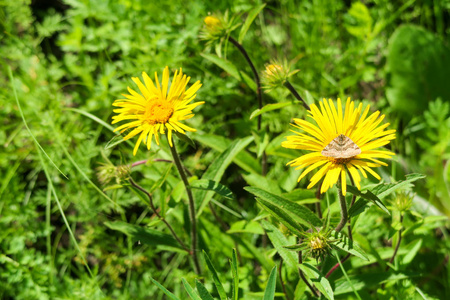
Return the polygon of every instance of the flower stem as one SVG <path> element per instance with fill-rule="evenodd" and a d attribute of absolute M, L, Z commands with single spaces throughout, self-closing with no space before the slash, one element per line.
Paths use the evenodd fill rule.
<path fill-rule="evenodd" d="M 287 292 L 282 276 L 282 270 L 283 262 L 283 258 L 281 258 L 280 261 L 279 272 L 279 276 L 283 292 L 285 296 L 285 298 L 286 300 L 290 300 L 290 299 Z"/>
<path fill-rule="evenodd" d="M 397 242 L 393 255 L 389 261 L 389 263 L 392 263 L 394 260 L 396 256 L 400 246 L 402 239 L 402 234 L 403 228 L 401 228 L 398 233 L 399 234 L 399 238 L 398 238 Z M 401 212 L 400 220 L 400 224 L 402 224 L 403 220 L 403 215 Z M 387 266 L 386 269 L 387 272 L 389 270 L 389 266 Z"/>
<path fill-rule="evenodd" d="M 246 60 L 250 67 L 253 73 L 255 82 L 256 82 L 257 87 L 257 91 L 256 89 L 257 94 L 259 109 L 261 109 L 263 105 L 262 92 L 261 83 L 259 75 L 253 63 L 244 47 L 237 41 L 232 37 L 230 36 L 229 35 L 228 39 L 242 54 Z M 265 152 L 266 151 L 263 151 L 262 156 L 262 174 L 264 177 L 267 173 L 267 156 Z M 262 114 L 258 115 L 257 128 L 259 132 L 261 129 L 261 115 Z"/>
<path fill-rule="evenodd" d="M 149 203 L 151 208 L 156 216 L 163 222 L 164 222 L 172 234 L 173 236 L 184 250 L 189 253 L 189 249 L 188 248 L 181 240 L 176 233 L 172 227 L 167 221 L 166 219 L 159 214 L 153 203 L 153 199 L 151 194 L 149 192 L 139 185 L 138 185 L 130 176 L 129 181 L 133 187 L 139 190 L 145 194 L 146 194 L 149 199 Z"/>
<path fill-rule="evenodd" d="M 341 176 L 340 174 L 337 185 L 338 191 L 339 199 L 341 210 L 341 219 L 339 223 L 335 229 L 336 232 L 340 232 L 346 224 L 347 222 L 348 217 L 347 206 L 345 197 L 342 192 L 341 181 Z"/>
<path fill-rule="evenodd" d="M 301 101 L 306 110 L 310 110 L 310 108 L 308 104 L 305 101 L 298 93 L 295 89 L 291 84 L 290 82 L 286 80 L 286 82 L 284 84 L 288 89 L 294 96 L 297 100 Z"/>
<path fill-rule="evenodd" d="M 257 84 L 257 94 L 259 106 L 259 109 L 261 109 L 263 104 L 262 100 L 261 85 L 259 75 L 254 65 L 244 47 L 237 41 L 232 37 L 230 36 L 229 35 L 228 40 L 234 45 L 235 45 L 242 54 L 248 63 L 251 68 L 254 75 L 256 84 Z M 258 118 L 258 132 L 261 128 L 261 115 L 259 115 Z"/>
<path fill-rule="evenodd" d="M 169 146 L 172 155 L 176 166 L 180 176 L 184 184 L 188 198 L 189 204 L 189 212 L 191 240 L 191 254 L 193 259 L 194 265 L 194 269 L 196 274 L 200 274 L 200 266 L 197 254 L 197 239 L 196 216 L 195 205 L 192 192 L 190 188 L 188 180 L 179 156 L 176 150 L 175 144 L 172 139 L 172 147 Z"/>
<path fill-rule="evenodd" d="M 316 290 L 314 288 L 308 281 L 304 275 L 301 269 L 299 267 L 298 270 L 300 278 L 305 282 L 305 283 L 309 288 L 313 294 L 313 296 L 317 298 L 320 296 Z M 302 264 L 303 262 L 302 255 L 302 251 L 299 251 L 298 254 L 298 260 L 299 264 Z M 301 239 L 299 239 L 299 244 L 301 244 Z"/>

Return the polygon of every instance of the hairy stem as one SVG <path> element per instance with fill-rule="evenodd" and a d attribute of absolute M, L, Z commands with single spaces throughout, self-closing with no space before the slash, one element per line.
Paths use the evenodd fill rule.
<path fill-rule="evenodd" d="M 341 180 L 341 176 L 340 174 L 337 185 L 338 191 L 339 200 L 341 209 L 341 219 L 339 223 L 335 229 L 336 232 L 340 232 L 346 224 L 347 222 L 348 217 L 347 206 L 345 197 L 342 192 Z"/>
<path fill-rule="evenodd" d="M 403 228 L 400 228 L 399 233 L 398 231 L 399 236 L 394 252 L 391 258 L 390 257 L 389 263 L 392 263 L 394 260 L 396 256 L 400 246 L 402 239 L 402 234 Z M 401 212 L 400 222 L 402 225 L 403 219 L 403 215 Z M 386 269 L 387 272 L 389 270 L 389 266 L 387 266 Z"/>
<path fill-rule="evenodd" d="M 246 60 L 252 70 L 257 87 L 257 94 L 259 109 L 261 109 L 263 105 L 262 92 L 261 83 L 259 75 L 253 63 L 244 47 L 237 41 L 232 37 L 230 36 L 229 35 L 228 39 L 242 54 Z M 265 150 L 262 154 L 262 174 L 264 177 L 267 173 L 267 156 L 265 152 Z M 257 128 L 259 132 L 261 129 L 261 115 L 258 115 Z"/>
<path fill-rule="evenodd" d="M 321 187 L 323 183 L 323 182 L 324 181 L 320 182 L 317 188 L 316 195 L 315 195 L 317 200 L 318 199 L 319 201 L 315 203 L 315 210 L 320 220 L 321 218 L 322 220 L 322 214 L 320 201 L 321 199 L 321 192 L 320 194 Z"/>
<path fill-rule="evenodd" d="M 183 167 L 179 156 L 176 150 L 175 144 L 172 139 L 172 147 L 169 147 L 179 174 L 184 184 L 188 198 L 189 203 L 189 217 L 190 221 L 191 249 L 192 256 L 194 263 L 194 269 L 196 274 L 200 274 L 200 266 L 197 254 L 197 235 L 196 220 L 196 216 L 195 205 L 193 195 L 185 172 Z"/>
<path fill-rule="evenodd" d="M 188 248 L 182 241 L 178 236 L 172 227 L 167 221 L 165 218 L 160 215 L 154 205 L 152 196 L 149 192 L 139 185 L 130 177 L 129 180 L 132 186 L 145 194 L 146 194 L 149 199 L 149 203 L 151 208 L 156 216 L 167 226 L 173 236 L 184 250 L 189 253 L 189 249 Z"/>
<path fill-rule="evenodd" d="M 286 81 L 284 84 L 286 88 L 290 91 L 297 100 L 301 101 L 306 110 L 310 110 L 310 108 L 308 104 L 305 101 L 298 93 L 295 89 L 290 83 L 289 81 Z"/>
<path fill-rule="evenodd" d="M 282 269 L 283 263 L 283 259 L 282 257 L 280 261 L 279 272 L 279 276 L 283 292 L 285 296 L 285 298 L 286 300 L 290 300 L 290 299 L 287 292 L 282 276 Z"/>
<path fill-rule="evenodd" d="M 314 288 L 308 281 L 300 268 L 298 268 L 299 275 L 301 279 L 302 279 L 312 292 L 313 296 L 318 298 L 320 296 L 316 290 Z M 298 254 L 298 260 L 299 264 L 302 264 L 303 262 L 302 255 L 302 251 L 299 251 Z M 301 239 L 299 239 L 299 244 L 301 244 Z"/>

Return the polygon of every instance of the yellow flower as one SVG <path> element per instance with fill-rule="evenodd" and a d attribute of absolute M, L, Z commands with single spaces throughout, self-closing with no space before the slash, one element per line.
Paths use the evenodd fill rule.
<path fill-rule="evenodd" d="M 271 64 L 267 64 L 265 69 L 263 72 L 262 80 L 263 86 L 267 91 L 269 91 L 277 87 L 283 86 L 288 79 L 293 75 L 299 71 L 299 70 L 290 71 L 291 67 L 289 63 L 285 60 L 281 62 L 277 61 L 273 61 Z"/>
<path fill-rule="evenodd" d="M 172 146 L 172 131 L 183 133 L 187 131 L 195 132 L 196 130 L 180 122 L 189 119 L 194 116 L 191 110 L 205 102 L 189 103 L 196 97 L 196 93 L 201 86 L 200 81 L 195 82 L 187 91 L 186 88 L 190 78 L 183 74 L 181 69 L 175 73 L 169 89 L 169 70 L 167 65 L 163 73 L 161 85 L 158 79 L 157 73 L 155 71 L 155 80 L 156 86 L 150 78 L 144 71 L 142 74 L 144 85 L 138 77 L 132 78 L 140 90 L 140 94 L 128 87 L 129 95 L 123 94 L 126 99 L 118 99 L 112 105 L 120 108 L 114 110 L 118 115 L 113 117 L 112 124 L 125 120 L 130 122 L 121 125 L 114 130 L 122 132 L 132 129 L 124 138 L 125 141 L 139 134 L 133 153 L 134 156 L 141 143 L 147 144 L 147 149 L 150 149 L 153 135 L 157 144 L 159 145 L 159 134 L 165 134 L 167 130 L 169 144 Z"/>
<path fill-rule="evenodd" d="M 206 18 L 205 16 L 204 22 L 207 27 L 212 30 L 219 30 L 223 28 L 222 23 L 217 17 L 213 16 L 207 16 Z"/>
<path fill-rule="evenodd" d="M 348 171 L 357 188 L 360 189 L 361 174 L 367 179 L 366 171 L 378 179 L 381 177 L 371 168 L 388 165 L 377 158 L 389 159 L 396 153 L 375 149 L 386 145 L 395 138 L 395 130 L 385 130 L 390 123 L 380 125 L 385 116 L 378 111 L 367 117 L 369 112 L 369 105 L 362 112 L 362 103 L 356 108 L 354 103 L 348 97 L 344 112 L 339 98 L 337 102 L 337 110 L 331 99 L 320 101 L 320 109 L 313 103 L 308 116 L 314 120 L 316 124 L 300 119 L 295 119 L 293 126 L 302 130 L 307 134 L 293 131 L 296 135 L 287 137 L 287 141 L 282 142 L 283 147 L 288 148 L 312 151 L 289 162 L 288 165 L 301 169 L 306 168 L 297 180 L 299 181 L 314 169 L 321 167 L 317 173 L 312 176 L 308 189 L 312 187 L 324 178 L 321 188 L 321 193 L 325 192 L 341 179 L 342 191 L 346 195 L 346 172 Z"/>

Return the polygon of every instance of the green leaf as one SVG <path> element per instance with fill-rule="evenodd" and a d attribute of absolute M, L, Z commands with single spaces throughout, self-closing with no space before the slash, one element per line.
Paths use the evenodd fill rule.
<path fill-rule="evenodd" d="M 169 299 L 174 300 L 180 300 L 174 294 L 169 291 L 163 286 L 158 282 L 152 278 L 150 278 L 153 283 L 161 290 L 163 291 L 165 295 L 169 297 Z"/>
<path fill-rule="evenodd" d="M 292 105 L 292 102 L 284 102 L 280 103 L 268 104 L 259 109 L 254 110 L 250 116 L 250 120 L 266 112 L 279 109 Z"/>
<path fill-rule="evenodd" d="M 173 165 L 174 164 L 169 164 L 169 165 L 166 170 L 158 180 L 154 183 L 150 189 L 149 193 L 153 193 L 156 189 L 160 188 L 166 180 L 170 173 L 171 169 Z"/>
<path fill-rule="evenodd" d="M 196 279 L 195 281 L 197 290 L 199 294 L 201 299 L 204 300 L 214 300 L 210 293 L 207 290 L 201 282 L 200 282 Z"/>
<path fill-rule="evenodd" d="M 347 16 L 343 19 L 347 20 L 345 27 L 350 34 L 354 36 L 364 40 L 366 38 L 371 34 L 372 30 L 372 26 L 373 20 L 370 14 L 369 10 L 363 3 L 359 2 L 353 2 Z"/>
<path fill-rule="evenodd" d="M 263 300 L 273 300 L 275 296 L 277 272 L 276 273 L 277 268 L 278 267 L 274 266 L 269 276 L 269 277 L 264 294 Z"/>
<path fill-rule="evenodd" d="M 217 182 L 211 180 L 205 179 L 201 179 L 199 180 L 195 180 L 189 183 L 190 187 L 192 188 L 210 191 L 213 191 L 222 196 L 229 199 L 233 199 L 234 198 L 233 194 L 229 188 Z"/>
<path fill-rule="evenodd" d="M 203 175 L 201 179 L 211 180 L 216 182 L 220 181 L 224 173 L 227 168 L 231 163 L 237 154 L 250 144 L 251 141 L 253 141 L 253 137 L 246 137 L 248 138 L 240 139 L 235 141 L 223 152 L 213 161 Z M 209 202 L 213 196 L 214 192 L 210 191 L 200 190 L 196 190 L 194 194 L 195 203 L 198 208 L 197 212 L 197 216 L 199 216 L 204 208 Z"/>
<path fill-rule="evenodd" d="M 212 62 L 224 70 L 232 76 L 238 80 L 247 84 L 251 90 L 256 91 L 257 87 L 256 84 L 252 78 L 242 71 L 239 70 L 235 65 L 228 61 L 224 59 L 218 57 L 218 56 L 205 53 L 202 53 L 201 56 Z"/>
<path fill-rule="evenodd" d="M 263 153 L 269 142 L 269 135 L 266 130 L 261 130 L 260 132 L 254 131 L 252 131 L 252 136 L 253 134 L 256 145 L 256 151 L 258 159 Z"/>
<path fill-rule="evenodd" d="M 382 199 L 397 190 L 409 187 L 411 183 L 417 180 L 422 179 L 426 177 L 426 175 L 415 173 L 411 174 L 406 175 L 406 180 L 402 181 L 399 181 L 395 183 L 383 184 L 379 184 L 375 186 L 372 190 L 373 193 L 377 195 L 379 199 Z"/>
<path fill-rule="evenodd" d="M 227 233 L 250 233 L 262 235 L 264 234 L 264 230 L 261 227 L 260 223 L 255 221 L 239 220 L 241 221 L 234 222 L 231 226 L 229 230 L 227 230 Z"/>
<path fill-rule="evenodd" d="M 212 274 L 214 283 L 218 292 L 219 296 L 221 300 L 227 300 L 227 296 L 224 289 L 222 284 L 215 269 L 210 260 L 208 256 L 204 250 L 203 252 L 204 256 L 206 264 L 207 264 L 208 268 Z"/>
<path fill-rule="evenodd" d="M 361 197 L 363 199 L 370 201 L 380 208 L 389 215 L 391 215 L 389 211 L 384 205 L 378 197 L 370 191 L 369 190 L 361 192 L 356 187 L 352 186 L 347 186 L 347 191 L 353 194 L 353 195 Z M 361 204 L 357 204 L 359 205 L 355 208 L 352 206 L 349 211 L 349 215 L 353 217 L 355 212 L 353 211 L 357 208 L 360 209 Z M 351 214 L 350 211 L 352 211 L 353 214 Z M 361 198 L 360 200 L 357 201 L 361 201 Z"/>
<path fill-rule="evenodd" d="M 358 290 L 374 288 L 379 287 L 382 283 L 387 282 L 393 282 L 416 277 L 422 277 L 423 274 L 415 272 L 396 273 L 384 272 L 380 272 L 376 273 L 372 272 L 369 274 L 349 275 L 350 283 L 344 278 L 339 279 L 335 281 L 335 286 L 334 295 L 340 295 L 348 293 L 352 293 L 353 289 Z"/>
<path fill-rule="evenodd" d="M 207 134 L 196 134 L 194 137 L 197 141 L 211 148 L 220 152 L 223 152 L 231 145 L 232 141 L 224 137 L 215 135 Z M 261 167 L 259 162 L 251 155 L 247 151 L 242 151 L 236 155 L 236 156 L 233 160 L 234 164 L 235 163 L 244 170 L 250 173 L 257 174 L 261 174 Z"/>
<path fill-rule="evenodd" d="M 302 226 L 298 223 L 283 209 L 277 206 L 270 202 L 266 201 L 263 199 L 256 197 L 255 199 L 257 200 L 259 204 L 263 206 L 264 209 L 268 211 L 271 215 L 277 219 L 295 234 L 300 235 L 302 235 L 303 230 Z"/>
<path fill-rule="evenodd" d="M 322 226 L 322 221 L 311 211 L 306 207 L 284 198 L 278 195 L 273 194 L 261 189 L 254 187 L 245 187 L 244 189 L 261 199 L 263 199 L 268 202 L 272 203 L 272 205 L 276 206 L 286 211 L 297 221 L 305 225 L 310 226 L 310 225 L 317 226 Z"/>
<path fill-rule="evenodd" d="M 273 245 L 286 264 L 291 270 L 297 267 L 297 258 L 295 254 L 291 251 L 287 250 L 286 247 L 289 243 L 286 237 L 273 225 L 269 221 L 262 220 L 261 223 Z"/>
<path fill-rule="evenodd" d="M 184 278 L 182 278 L 182 282 L 188 294 L 192 300 L 202 300 L 195 292 L 194 290 Z"/>
<path fill-rule="evenodd" d="M 176 248 L 182 249 L 178 243 L 171 235 L 163 233 L 159 231 L 148 228 L 130 224 L 121 221 L 109 222 L 110 221 L 103 223 L 108 227 L 114 230 L 119 231 L 131 237 L 135 241 L 139 241 L 145 244 L 152 246 L 168 246 Z"/>
<path fill-rule="evenodd" d="M 299 265 L 300 269 L 304 272 L 309 279 L 320 292 L 328 299 L 333 300 L 334 296 L 333 291 L 330 284 L 328 280 L 318 269 L 311 265 L 307 263 L 304 263 Z"/>
<path fill-rule="evenodd" d="M 173 131 L 179 139 L 190 145 L 192 148 L 196 149 L 197 147 L 195 143 L 190 137 L 185 134 L 179 133 L 181 132 Z"/>
<path fill-rule="evenodd" d="M 239 288 L 239 278 L 237 260 L 237 256 L 236 249 L 233 249 L 232 255 L 232 259 L 230 261 L 231 268 L 233 280 L 232 287 L 232 300 L 238 300 Z"/>
<path fill-rule="evenodd" d="M 243 41 L 246 34 L 254 20 L 258 15 L 262 9 L 266 6 L 266 4 L 262 4 L 253 8 L 249 13 L 246 20 L 241 28 L 238 39 L 238 42 L 242 44 Z"/>
<path fill-rule="evenodd" d="M 339 233 L 335 232 L 333 232 L 334 237 L 340 241 L 333 243 L 333 246 L 339 249 L 356 256 L 368 261 L 369 261 L 369 259 L 367 255 L 358 244 L 354 241 L 350 240 L 347 236 L 340 232 Z"/>

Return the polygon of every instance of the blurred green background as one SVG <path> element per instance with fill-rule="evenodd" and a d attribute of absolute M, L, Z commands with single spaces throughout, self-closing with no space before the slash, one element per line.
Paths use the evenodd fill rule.
<path fill-rule="evenodd" d="M 248 11 L 264 2 L 258 1 L 133 1 L 129 0 L 87 1 L 72 0 L 52 1 L 2 0 L 0 4 L 0 146 L 0 299 L 73 299 L 110 297 L 114 299 L 163 299 L 163 295 L 150 281 L 151 276 L 183 298 L 187 297 L 180 283 L 181 276 L 191 280 L 195 277 L 186 257 L 160 247 L 140 246 L 125 235 L 106 226 L 105 222 L 119 220 L 144 226 L 149 223 L 164 231 L 164 226 L 154 221 L 146 205 L 127 189 L 107 191 L 107 195 L 123 209 L 118 209 L 87 180 L 103 189 L 96 178 L 95 171 L 106 155 L 114 164 L 129 163 L 141 159 L 165 158 L 164 146 L 148 152 L 142 149 L 132 158 L 132 147 L 124 143 L 105 151 L 105 146 L 115 135 L 92 116 L 110 124 L 113 103 L 128 87 L 135 87 L 130 77 L 162 70 L 167 65 L 173 71 L 181 66 L 186 74 L 203 83 L 196 99 L 206 102 L 196 112 L 190 123 L 199 132 L 188 135 L 198 141 L 196 149 L 180 143 L 186 165 L 196 176 L 201 176 L 218 153 L 218 144 L 251 135 L 257 124 L 248 117 L 257 107 L 254 91 L 202 54 L 216 54 L 214 49 L 207 49 L 198 36 L 208 13 L 228 11 L 243 22 Z M 417 257 L 405 264 L 405 269 L 419 272 L 423 277 L 393 287 L 381 297 L 402 299 L 412 287 L 418 287 L 431 299 L 446 299 L 450 298 L 447 230 L 438 216 L 450 215 L 450 87 L 450 0 L 372 1 L 304 1 L 285 0 L 268 2 L 248 31 L 243 43 L 259 71 L 273 58 L 286 58 L 300 71 L 290 80 L 308 103 L 326 98 L 360 100 L 381 111 L 399 135 L 390 148 L 398 154 L 388 168 L 381 170 L 382 178 L 388 182 L 404 179 L 404 174 L 421 173 L 428 176 L 415 185 L 414 210 L 423 217 L 436 217 L 436 221 L 411 234 L 410 241 L 421 240 Z M 299 153 L 280 148 L 292 118 L 306 115 L 300 104 L 263 114 L 263 126 L 271 138 L 266 149 L 269 161 L 268 177 L 264 178 L 232 164 L 221 181 L 236 193 L 237 201 L 224 204 L 240 215 L 241 219 L 223 209 L 217 209 L 228 225 L 243 220 L 249 222 L 259 214 L 254 198 L 241 189 L 245 186 L 267 183 L 280 192 L 290 192 L 297 187 L 306 188 L 306 181 L 296 183 L 299 172 L 284 166 Z M 209 212 L 204 212 L 199 225 L 217 237 L 202 241 L 217 263 L 216 268 L 227 272 L 227 261 L 236 242 L 230 237 L 233 233 L 222 233 Z M 372 231 L 371 248 L 389 247 L 384 241 L 393 235 L 388 219 L 375 209 L 367 217 L 370 222 L 360 225 L 361 233 Z M 256 292 L 263 290 L 268 275 L 266 270 L 255 271 L 251 252 L 241 260 L 241 289 Z M 93 273 L 93 279 L 83 266 L 77 250 L 70 239 L 43 168 L 48 169 L 63 210 Z M 133 172 L 143 185 L 152 186 L 167 170 L 167 164 L 151 163 Z M 41 158 L 21 118 L 12 87 L 16 89 L 20 104 L 31 131 L 50 157 L 68 178 L 64 178 L 45 157 Z M 251 76 L 250 70 L 241 54 L 230 44 L 218 53 Z M 184 204 L 173 199 L 167 204 L 171 219 L 183 230 Z M 259 230 L 239 233 L 271 260 L 271 251 L 263 247 Z M 280 89 L 264 95 L 265 103 L 285 102 L 294 99 L 287 90 Z M 167 183 L 154 193 L 157 199 L 165 199 L 176 183 L 174 167 Z M 251 144 L 246 151 L 255 158 L 257 149 Z M 249 293 L 245 299 L 260 299 L 261 295 Z M 9 80 L 8 67 L 12 70 L 14 81 Z M 342 299 L 353 297 L 343 293 Z"/>

